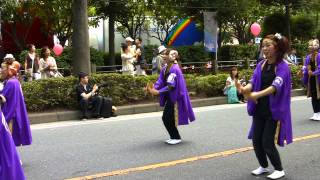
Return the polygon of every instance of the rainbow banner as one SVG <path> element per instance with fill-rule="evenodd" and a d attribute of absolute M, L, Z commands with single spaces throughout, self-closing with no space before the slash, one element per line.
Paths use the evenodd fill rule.
<path fill-rule="evenodd" d="M 181 20 L 180 21 L 173 29 L 169 34 L 165 41 L 168 46 L 174 46 L 189 45 L 193 45 L 193 43 L 198 41 L 202 41 L 203 39 L 202 33 L 198 30 L 194 21 L 190 18 L 186 18 Z"/>
<path fill-rule="evenodd" d="M 167 39 L 167 43 L 170 47 L 173 44 L 181 33 L 182 32 L 186 29 L 187 25 L 188 27 L 192 21 L 191 18 L 187 18 L 182 20 L 181 19 L 180 23 L 178 23 L 171 33 L 169 35 Z"/>

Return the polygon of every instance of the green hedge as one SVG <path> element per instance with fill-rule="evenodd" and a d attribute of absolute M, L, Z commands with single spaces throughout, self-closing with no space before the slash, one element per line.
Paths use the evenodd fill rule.
<path fill-rule="evenodd" d="M 27 107 L 29 111 L 40 111 L 60 108 L 67 109 L 74 109 L 78 108 L 75 91 L 75 87 L 78 81 L 77 77 L 69 76 L 71 77 L 46 79 L 37 81 L 28 82 L 24 82 L 22 86 Z M 106 83 L 110 86 L 101 88 L 101 95 L 112 97 L 114 101 L 115 105 L 134 104 L 141 102 L 157 101 L 157 97 L 153 97 L 146 94 L 143 89 L 148 81 L 156 82 L 157 76 L 143 76 L 135 77 L 118 74 L 93 74 L 91 80 L 92 82 L 97 84 Z M 189 92 L 195 92 L 197 97 L 207 97 L 222 96 L 222 90 L 225 84 L 225 81 L 229 74 L 224 74 L 201 76 L 197 76 L 190 74 L 186 74 L 185 77 Z M 293 83 L 294 88 L 300 87 L 300 80 L 296 75 L 299 67 L 292 67 Z M 245 70 L 241 72 L 241 77 L 244 76 L 248 80 L 249 80 L 253 70 Z"/>

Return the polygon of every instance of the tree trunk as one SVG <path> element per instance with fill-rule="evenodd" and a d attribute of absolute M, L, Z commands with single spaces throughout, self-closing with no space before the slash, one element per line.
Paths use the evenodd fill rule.
<path fill-rule="evenodd" d="M 285 0 L 285 11 L 286 15 L 287 27 L 287 37 L 289 42 L 289 46 L 291 42 L 291 34 L 290 19 L 290 13 L 289 0 Z"/>
<path fill-rule="evenodd" d="M 109 19 L 109 53 L 110 57 L 108 65 L 109 63 L 109 65 L 113 65 L 117 64 L 115 62 L 115 46 L 114 42 L 115 36 L 115 19 L 114 14 L 110 14 Z"/>
<path fill-rule="evenodd" d="M 74 0 L 73 3 L 73 29 L 74 29 L 72 37 L 73 51 L 72 49 L 73 70 L 73 74 L 76 75 L 80 72 L 85 72 L 91 74 L 90 53 L 89 44 L 88 23 L 87 4 L 87 0 Z"/>

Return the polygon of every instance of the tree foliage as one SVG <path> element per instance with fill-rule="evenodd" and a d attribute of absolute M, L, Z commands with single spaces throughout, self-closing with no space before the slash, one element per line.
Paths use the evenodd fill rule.
<path fill-rule="evenodd" d="M 102 18 L 113 17 L 117 24 L 117 30 L 121 33 L 123 37 L 132 36 L 130 37 L 134 38 L 138 37 L 141 33 L 143 29 L 144 25 L 146 19 L 147 5 L 144 0 L 113 1 L 111 0 L 97 0 L 93 2 L 93 3 L 97 10 L 96 12 L 98 17 Z"/>
<path fill-rule="evenodd" d="M 4 23 L 5 24 L 10 27 L 9 30 L 4 28 L 1 30 L 5 33 L 2 35 L 8 35 L 14 42 L 17 46 L 19 50 L 23 50 L 26 45 L 26 40 L 29 34 L 32 24 L 34 18 L 37 17 L 38 2 L 36 0 L 22 1 L 10 0 L 6 0 L 4 1 L 0 1 L 1 13 L 1 18 Z M 25 29 L 24 34 L 18 34 L 17 29 L 18 31 L 18 27 L 22 27 Z"/>
<path fill-rule="evenodd" d="M 315 24 L 312 19 L 312 18 L 309 17 L 304 15 L 301 15 L 293 17 L 291 22 L 292 24 L 292 35 L 297 39 L 302 41 L 306 41 L 314 37 L 316 32 L 315 31 Z"/>
<path fill-rule="evenodd" d="M 44 26 L 47 31 L 48 29 L 47 33 L 51 34 L 55 34 L 59 40 L 61 45 L 64 46 L 66 41 L 70 39 L 73 31 L 72 24 L 72 13 L 70 13 L 72 8 L 72 1 L 68 0 L 42 0 L 42 4 L 41 2 L 40 5 L 38 13 L 42 20 L 45 26 Z"/>
<path fill-rule="evenodd" d="M 155 32 L 157 36 L 153 35 L 152 35 L 148 32 L 149 35 L 157 39 L 161 42 L 161 44 L 166 40 L 169 34 L 172 29 L 179 21 L 183 17 L 182 13 L 179 13 L 175 8 L 171 8 L 169 7 L 174 5 L 172 0 L 167 1 L 165 5 L 163 5 L 163 1 L 161 0 L 149 0 L 148 3 L 148 10 L 151 14 L 150 22 L 151 22 L 154 27 L 153 32 Z"/>

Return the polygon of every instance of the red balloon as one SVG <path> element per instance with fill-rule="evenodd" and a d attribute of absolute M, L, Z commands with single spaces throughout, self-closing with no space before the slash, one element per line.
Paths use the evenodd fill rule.
<path fill-rule="evenodd" d="M 257 23 L 253 23 L 250 28 L 251 32 L 254 36 L 258 36 L 260 34 L 261 30 L 261 28 L 259 24 Z"/>
<path fill-rule="evenodd" d="M 59 44 L 55 44 L 53 48 L 53 53 L 54 51 L 55 55 L 60 56 L 61 55 L 63 51 L 63 47 Z"/>

